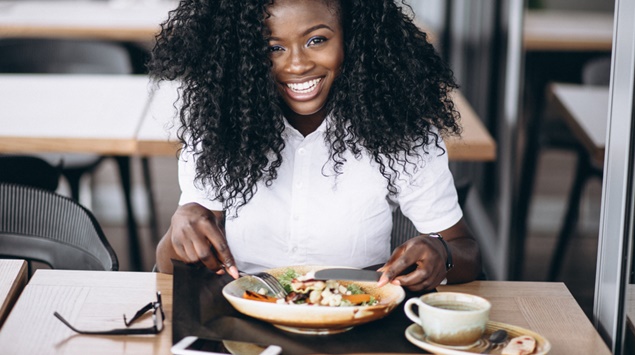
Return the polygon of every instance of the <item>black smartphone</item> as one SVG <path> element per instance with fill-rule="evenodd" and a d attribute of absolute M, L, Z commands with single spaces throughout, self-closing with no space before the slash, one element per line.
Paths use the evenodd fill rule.
<path fill-rule="evenodd" d="M 211 355 L 215 354 L 219 355 L 223 354 L 244 355 L 278 355 L 282 353 L 282 348 L 276 345 L 259 344 L 248 342 L 218 339 L 209 339 L 192 336 L 187 336 L 180 341 L 171 348 L 172 353 L 176 355 Z"/>

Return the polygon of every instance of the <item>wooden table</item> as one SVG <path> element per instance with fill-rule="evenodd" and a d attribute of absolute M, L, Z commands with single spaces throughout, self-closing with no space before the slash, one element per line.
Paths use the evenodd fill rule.
<path fill-rule="evenodd" d="M 29 1 L 6 1 L 0 2 L 0 37 L 58 37 L 147 42 L 152 41 L 160 29 L 160 23 L 167 19 L 168 12 L 176 7 L 177 2 L 169 0 L 152 0 L 146 1 L 124 0 L 96 1 Z"/>
<path fill-rule="evenodd" d="M 437 290 L 442 291 L 464 292 L 481 296 L 489 300 L 492 304 L 490 319 L 523 327 L 537 332 L 547 338 L 553 344 L 549 355 L 566 354 L 610 354 L 610 351 L 591 323 L 563 283 L 547 282 L 478 281 L 463 285 L 440 286 Z"/>
<path fill-rule="evenodd" d="M 176 131 L 179 123 L 177 106 L 178 92 L 177 93 L 178 86 L 176 82 L 162 82 L 159 88 L 154 87 L 153 92 L 148 109 L 145 113 L 137 137 L 137 149 L 139 154 L 146 156 L 176 156 L 178 150 L 181 146 L 176 137 Z"/>
<path fill-rule="evenodd" d="M 604 12 L 576 11 L 541 10 L 530 10 L 525 14 L 524 33 L 524 48 L 528 51 L 610 51 L 612 46 L 613 26 L 613 14 Z"/>
<path fill-rule="evenodd" d="M 86 354 L 170 354 L 172 326 L 172 276 L 157 273 L 43 270 L 38 270 L 24 290 L 0 333 L 0 349 L 12 354 Z M 608 349 L 563 283 L 477 281 L 468 284 L 439 287 L 439 291 L 456 291 L 476 294 L 488 299 L 493 303 L 490 319 L 528 328 L 540 333 L 552 343 L 551 355 L 579 353 L 581 349 L 590 354 L 611 354 Z M 104 329 L 122 326 L 122 314 L 132 314 L 139 308 L 154 299 L 156 289 L 162 292 L 166 318 L 164 331 L 157 336 L 88 336 L 76 335 L 52 315 L 54 311 L 58 311 L 76 326 L 89 329 Z M 147 326 L 152 323 L 148 317 L 141 326 Z"/>
<path fill-rule="evenodd" d="M 456 91 L 453 95 L 453 98 L 456 108 L 461 115 L 461 123 L 463 130 L 461 137 L 453 137 L 447 138 L 445 142 L 447 146 L 449 159 L 455 161 L 494 161 L 496 158 L 496 143 L 483 124 L 481 120 L 460 91 Z"/>
<path fill-rule="evenodd" d="M 163 83 L 153 96 L 138 135 L 138 152 L 143 155 L 175 155 L 178 145 L 175 140 L 175 124 L 179 122 L 175 117 L 176 113 L 174 104 L 178 97 L 176 83 Z M 446 140 L 450 160 L 457 161 L 492 161 L 496 159 L 496 143 L 485 127 L 482 122 L 469 103 L 464 97 L 461 92 L 457 91 L 453 95 L 456 108 L 461 115 L 461 124 L 463 129 L 462 137 L 452 137 Z"/>
<path fill-rule="evenodd" d="M 593 161 L 597 162 L 601 165 L 604 159 L 609 101 L 609 87 L 572 84 L 555 83 L 550 85 L 548 91 L 553 103 L 557 110 L 567 123 L 577 138 L 584 146 L 588 151 Z"/>
<path fill-rule="evenodd" d="M 18 300 L 0 333 L 0 349 L 7 354 L 170 354 L 171 340 L 172 289 L 172 276 L 156 273 L 63 271 L 59 270 L 38 270 L 31 279 Z M 159 335 L 127 336 L 88 336 L 76 335 L 53 316 L 53 312 L 57 311 L 77 327 L 91 329 L 107 329 L 124 327 L 122 315 L 132 316 L 136 311 L 149 302 L 156 301 L 156 290 L 161 291 L 163 306 L 167 318 L 164 323 L 166 328 Z M 150 317 L 146 317 L 139 324 L 140 328 L 153 325 Z"/>
<path fill-rule="evenodd" d="M 27 282 L 27 263 L 23 260 L 0 259 L 0 328 L 8 315 Z"/>

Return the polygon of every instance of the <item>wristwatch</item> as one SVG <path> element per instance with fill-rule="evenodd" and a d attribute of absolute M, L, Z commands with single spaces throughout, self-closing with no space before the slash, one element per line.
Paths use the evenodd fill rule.
<path fill-rule="evenodd" d="M 446 251 L 447 256 L 446 261 L 446 271 L 450 270 L 454 267 L 452 255 L 450 250 L 446 242 L 441 235 L 442 234 L 436 233 L 431 233 L 427 235 L 430 237 L 435 238 L 436 238 L 441 241 Z"/>

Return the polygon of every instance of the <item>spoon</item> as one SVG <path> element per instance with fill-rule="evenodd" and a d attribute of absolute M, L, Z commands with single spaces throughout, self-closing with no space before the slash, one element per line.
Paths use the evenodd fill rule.
<path fill-rule="evenodd" d="M 506 341 L 508 336 L 508 332 L 503 329 L 499 329 L 494 332 L 489 336 L 488 341 L 489 339 L 489 344 L 485 350 L 484 349 L 483 354 L 489 354 L 492 349 L 497 345 Z"/>

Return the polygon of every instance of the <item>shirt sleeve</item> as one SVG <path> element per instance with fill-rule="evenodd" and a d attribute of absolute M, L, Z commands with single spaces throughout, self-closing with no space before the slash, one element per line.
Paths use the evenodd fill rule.
<path fill-rule="evenodd" d="M 420 233 L 430 233 L 444 230 L 456 224 L 462 217 L 463 213 L 459 204 L 453 177 L 448 165 L 448 156 L 445 144 L 441 140 L 439 149 L 433 144 L 429 146 L 428 154 L 424 154 L 415 171 L 409 177 L 406 173 L 398 183 L 400 190 L 396 198 L 402 212 L 414 225 Z"/>
<path fill-rule="evenodd" d="M 224 209 L 221 202 L 210 200 L 208 192 L 205 188 L 198 183 L 195 182 L 196 170 L 196 158 L 192 151 L 188 149 L 183 149 L 178 160 L 178 177 L 181 193 L 179 201 L 179 205 L 183 205 L 189 203 L 197 203 L 205 207 L 210 210 L 220 211 Z"/>

